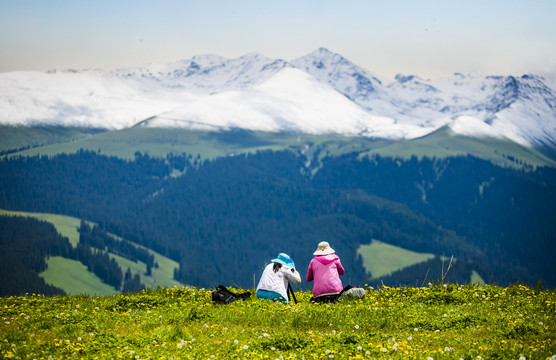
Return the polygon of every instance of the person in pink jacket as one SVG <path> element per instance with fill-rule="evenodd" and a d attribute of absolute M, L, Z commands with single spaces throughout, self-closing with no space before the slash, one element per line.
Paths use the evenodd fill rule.
<path fill-rule="evenodd" d="M 342 283 L 339 276 L 344 275 L 345 271 L 342 265 L 339 257 L 335 254 L 335 250 L 331 248 L 328 242 L 319 242 L 317 250 L 312 254 L 316 256 L 310 262 L 306 278 L 309 283 L 314 280 L 313 291 L 313 301 L 322 302 L 335 302 L 338 298 L 343 289 Z"/>

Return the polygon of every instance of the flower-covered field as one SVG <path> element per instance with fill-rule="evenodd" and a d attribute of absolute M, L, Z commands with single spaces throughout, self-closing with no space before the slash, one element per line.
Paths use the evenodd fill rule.
<path fill-rule="evenodd" d="M 336 304 L 314 304 L 309 302 L 310 294 L 306 292 L 297 293 L 298 304 L 285 305 L 253 297 L 226 305 L 212 304 L 211 290 L 195 288 L 161 288 L 157 290 L 102 297 L 73 296 L 47 297 L 31 294 L 25 296 L 0 298 L 0 353 L 3 358 L 26 359 L 75 358 L 96 359 L 227 359 L 231 358 L 296 359 L 390 358 L 403 359 L 556 359 L 556 292 L 535 290 L 519 285 L 504 288 L 492 286 L 443 284 L 420 288 L 413 287 L 368 289 L 363 300 L 345 300 Z"/>

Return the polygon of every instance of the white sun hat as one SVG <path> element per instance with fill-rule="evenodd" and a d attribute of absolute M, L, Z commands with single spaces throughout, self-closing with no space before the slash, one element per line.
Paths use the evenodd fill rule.
<path fill-rule="evenodd" d="M 323 255 L 334 254 L 335 252 L 335 250 L 331 248 L 328 242 L 327 242 L 324 241 L 319 243 L 317 249 L 313 254 L 314 255 Z"/>

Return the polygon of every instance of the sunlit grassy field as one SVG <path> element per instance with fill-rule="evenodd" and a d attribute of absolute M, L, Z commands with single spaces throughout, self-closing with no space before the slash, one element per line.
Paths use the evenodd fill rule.
<path fill-rule="evenodd" d="M 365 154 L 379 154 L 385 157 L 399 157 L 408 159 L 414 156 L 421 158 L 425 157 L 434 158 L 439 158 L 471 155 L 480 158 L 490 161 L 498 166 L 519 168 L 525 163 L 534 166 L 556 166 L 556 162 L 546 156 L 535 150 L 510 141 L 500 139 L 485 137 L 484 138 L 476 137 L 453 136 L 447 128 L 443 127 L 430 134 L 421 138 L 400 141 L 375 149 L 370 150 Z"/>
<path fill-rule="evenodd" d="M 57 256 L 47 259 L 48 268 L 39 274 L 47 283 L 62 288 L 67 293 L 73 295 L 87 294 L 94 295 L 110 295 L 118 293 L 113 287 L 103 282 L 93 273 L 88 271 L 86 266 L 77 260 L 73 260 Z"/>
<path fill-rule="evenodd" d="M 210 290 L 186 287 L 160 288 L 156 290 L 102 297 L 69 296 L 47 297 L 32 294 L 16 297 L 0 298 L 1 319 L 0 326 L 0 355 L 6 358 L 169 359 L 265 359 L 343 359 L 347 358 L 422 359 L 545 359 L 556 356 L 556 292 L 531 289 L 517 284 L 506 288 L 496 286 L 440 284 L 421 288 L 367 288 L 365 298 L 358 300 L 348 299 L 335 304 L 314 304 L 309 302 L 310 294 L 306 292 L 296 293 L 299 303 L 286 305 L 254 298 L 226 305 L 212 304 Z"/>
<path fill-rule="evenodd" d="M 362 245 L 357 249 L 357 254 L 362 256 L 365 269 L 371 273 L 372 278 L 378 278 L 389 275 L 393 272 L 415 264 L 429 260 L 434 258 L 434 254 L 426 253 L 420 253 L 408 250 L 378 241 L 374 240 L 368 245 Z"/>

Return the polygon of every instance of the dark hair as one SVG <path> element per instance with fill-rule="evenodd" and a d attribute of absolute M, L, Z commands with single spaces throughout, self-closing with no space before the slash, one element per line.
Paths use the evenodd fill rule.
<path fill-rule="evenodd" d="M 275 273 L 283 266 L 279 263 L 274 263 L 273 268 L 273 270 Z"/>

